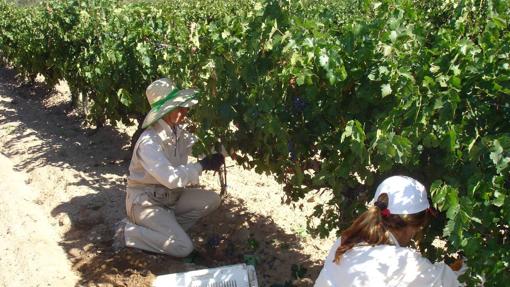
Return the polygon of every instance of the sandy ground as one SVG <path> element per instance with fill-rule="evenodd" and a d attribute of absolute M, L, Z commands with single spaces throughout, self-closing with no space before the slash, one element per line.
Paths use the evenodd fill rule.
<path fill-rule="evenodd" d="M 296 203 L 297 208 L 282 204 L 283 189 L 270 177 L 245 170 L 228 161 L 228 176 L 229 192 L 216 212 L 193 227 L 190 232 L 198 252 L 195 256 L 179 259 L 127 248 L 115 254 L 111 248 L 113 224 L 124 217 L 125 183 L 130 156 L 129 151 L 131 129 L 106 127 L 96 130 L 88 128 L 74 110 L 69 108 L 69 94 L 64 85 L 50 89 L 41 83 L 23 84 L 17 80 L 15 71 L 0 67 L 0 266 L 0 286 L 149 286 L 157 275 L 246 262 L 255 263 L 260 286 L 311 286 L 320 269 L 326 254 L 334 239 L 313 239 L 306 231 L 306 218 L 315 204 L 328 199 L 316 197 Z M 200 181 L 208 189 L 219 190 L 218 178 L 207 172 Z"/>
<path fill-rule="evenodd" d="M 64 250 L 58 246 L 59 237 L 56 228 L 52 226 L 45 211 L 34 201 L 38 191 L 32 189 L 25 184 L 26 175 L 13 171 L 13 166 L 9 159 L 0 154 L 0 193 L 0 221 L 2 225 L 0 232 L 0 243 L 2 255 L 0 259 L 0 265 L 3 269 L 0 273 L 0 283 L 9 286 L 73 286 L 77 282 L 78 276 L 71 271 L 71 265 L 68 261 Z M 34 282 L 34 278 L 38 279 Z"/>

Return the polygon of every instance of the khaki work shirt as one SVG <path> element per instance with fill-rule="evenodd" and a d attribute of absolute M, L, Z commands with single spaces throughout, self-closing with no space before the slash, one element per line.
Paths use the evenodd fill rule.
<path fill-rule="evenodd" d="M 185 131 L 181 126 L 177 126 L 173 130 L 164 120 L 160 120 L 154 124 L 142 133 L 135 146 L 129 168 L 128 187 L 144 185 L 162 185 L 170 189 L 182 188 L 192 184 L 198 184 L 202 168 L 199 163 L 188 163 L 188 157 L 191 153 L 192 145 L 198 140 L 194 135 Z"/>

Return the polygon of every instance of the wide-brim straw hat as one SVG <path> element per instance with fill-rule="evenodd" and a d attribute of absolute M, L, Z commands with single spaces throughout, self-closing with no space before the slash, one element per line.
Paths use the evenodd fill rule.
<path fill-rule="evenodd" d="M 185 89 L 181 90 L 177 88 L 173 81 L 167 78 L 161 78 L 151 83 L 146 90 L 146 95 L 151 107 L 151 109 L 146 116 L 143 123 L 142 128 L 146 128 L 154 123 L 176 108 L 179 107 L 189 108 L 199 101 L 196 99 L 198 91 L 193 89 Z"/>

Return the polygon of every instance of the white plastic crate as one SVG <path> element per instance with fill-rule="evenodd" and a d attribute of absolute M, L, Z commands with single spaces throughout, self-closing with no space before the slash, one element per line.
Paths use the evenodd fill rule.
<path fill-rule="evenodd" d="M 238 264 L 236 265 L 226 266 L 215 268 L 205 269 L 179 273 L 157 276 L 153 284 L 153 287 L 258 287 L 258 284 L 255 270 L 253 266 L 244 264 Z"/>

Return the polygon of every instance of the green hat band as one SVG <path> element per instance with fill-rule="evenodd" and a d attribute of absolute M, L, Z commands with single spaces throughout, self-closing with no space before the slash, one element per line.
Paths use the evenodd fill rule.
<path fill-rule="evenodd" d="M 176 88 L 175 88 L 166 96 L 164 98 L 157 101 L 151 104 L 151 108 L 155 110 L 155 111 L 159 111 L 163 105 L 165 103 L 170 100 L 174 99 L 177 95 L 180 90 Z"/>

